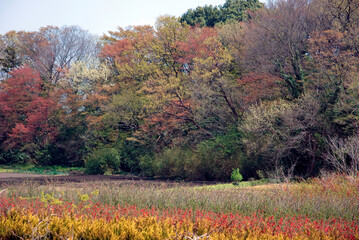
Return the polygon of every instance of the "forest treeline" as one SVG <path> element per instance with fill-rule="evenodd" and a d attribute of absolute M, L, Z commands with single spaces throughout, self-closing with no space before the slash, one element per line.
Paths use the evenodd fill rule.
<path fill-rule="evenodd" d="M 277 0 L 264 5 L 256 0 L 228 0 L 221 6 L 206 6 L 188 10 L 182 17 L 160 16 L 154 26 L 133 26 L 110 32 L 99 38 L 76 26 L 44 27 L 34 32 L 12 31 L 0 36 L 0 164 L 32 163 L 43 165 L 86 166 L 87 173 L 122 172 L 173 179 L 202 180 L 229 180 L 232 170 L 238 168 L 245 179 L 269 176 L 285 177 L 292 176 L 308 177 L 318 175 L 321 170 L 335 170 L 348 174 L 357 174 L 359 166 L 359 0 Z"/>

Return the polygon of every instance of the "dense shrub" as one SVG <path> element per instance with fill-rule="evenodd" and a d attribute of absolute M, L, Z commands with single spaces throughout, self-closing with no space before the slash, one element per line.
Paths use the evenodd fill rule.
<path fill-rule="evenodd" d="M 344 139 L 340 139 L 334 138 L 329 140 L 328 153 L 324 154 L 324 158 L 328 163 L 336 171 L 340 173 L 353 176 L 357 176 L 359 172 L 359 136 L 354 136 Z"/>
<path fill-rule="evenodd" d="M 152 155 L 147 154 L 140 157 L 139 166 L 141 170 L 141 174 L 144 176 L 154 176 L 155 174 L 154 159 Z"/>
<path fill-rule="evenodd" d="M 289 169 L 295 167 L 295 174 L 307 176 L 315 175 L 323 165 L 321 155 L 321 153 L 324 149 L 324 140 L 323 135 L 327 135 L 328 127 L 321 113 L 321 107 L 320 103 L 316 97 L 308 94 L 292 102 L 281 100 L 269 103 L 264 103 L 258 106 L 252 107 L 249 110 L 244 116 L 239 128 L 245 135 L 243 141 L 246 148 L 247 155 L 257 159 L 262 162 L 267 171 L 282 167 Z"/>
<path fill-rule="evenodd" d="M 115 148 L 118 152 L 120 156 L 121 160 L 121 170 L 125 172 L 136 173 L 140 173 L 141 169 L 140 162 L 143 156 L 144 156 L 151 151 L 148 149 L 143 145 L 135 141 L 130 141 L 126 139 L 125 139 L 116 144 Z"/>
<path fill-rule="evenodd" d="M 152 164 L 152 167 L 154 171 L 155 175 L 166 178 L 173 179 L 188 179 L 187 167 L 190 163 L 191 157 L 192 152 L 188 149 L 184 149 L 179 147 L 174 147 L 166 149 L 161 153 L 156 156 Z"/>
<path fill-rule="evenodd" d="M 241 134 L 237 130 L 233 129 L 226 134 L 218 136 L 214 138 L 203 142 L 198 145 L 196 152 L 197 165 L 196 167 L 197 171 L 195 174 L 199 176 L 203 180 L 217 180 L 226 181 L 230 180 L 232 169 L 236 168 L 240 168 L 241 172 L 245 162 L 245 158 L 242 153 L 243 153 L 241 139 Z"/>
<path fill-rule="evenodd" d="M 85 172 L 88 174 L 99 174 L 103 175 L 105 172 L 110 171 L 115 173 L 119 171 L 120 170 L 119 165 L 120 167 L 121 161 L 118 153 L 115 149 L 111 148 L 105 148 L 93 152 L 90 156 L 86 162 L 85 168 L 86 168 Z"/>
<path fill-rule="evenodd" d="M 15 150 L 3 151 L 5 152 L 0 152 L 0 164 L 25 164 L 29 162 L 30 160 L 30 156 L 26 153 L 22 152 L 18 149 L 13 149 Z"/>
<path fill-rule="evenodd" d="M 187 146 L 181 147 L 176 147 L 168 148 L 157 154 L 153 159 L 146 157 L 141 160 L 142 169 L 146 169 L 147 173 L 161 177 L 172 179 L 201 180 L 210 180 L 229 181 L 232 169 L 237 168 L 244 169 L 246 165 L 245 159 L 242 153 L 242 147 L 240 133 L 236 130 L 232 130 L 228 133 L 200 143 L 194 150 Z M 249 171 L 246 177 L 253 177 Z"/>
<path fill-rule="evenodd" d="M 234 169 L 231 175 L 231 180 L 236 183 L 237 183 L 243 180 L 243 177 L 239 171 L 238 167 L 237 169 Z"/>

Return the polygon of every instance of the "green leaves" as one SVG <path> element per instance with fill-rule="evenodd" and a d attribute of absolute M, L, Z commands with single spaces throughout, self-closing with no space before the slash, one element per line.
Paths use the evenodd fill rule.
<path fill-rule="evenodd" d="M 239 171 L 239 168 L 236 169 L 235 168 L 231 174 L 231 180 L 236 183 L 239 184 L 237 183 L 243 180 L 243 177 Z"/>
<path fill-rule="evenodd" d="M 92 174 L 94 175 L 98 174 L 102 175 L 108 171 L 114 172 L 118 172 L 120 169 L 121 160 L 117 151 L 113 148 L 105 148 L 93 152 L 90 156 L 86 162 L 85 167 L 85 172 L 88 174 Z"/>
<path fill-rule="evenodd" d="M 198 7 L 195 9 L 190 9 L 180 17 L 182 18 L 179 20 L 188 24 L 192 26 L 203 27 L 213 27 L 220 23 L 227 23 L 231 21 L 244 21 L 249 19 L 249 12 L 254 11 L 264 6 L 257 0 L 226 0 L 225 4 L 221 6 L 206 5 L 203 7 Z"/>

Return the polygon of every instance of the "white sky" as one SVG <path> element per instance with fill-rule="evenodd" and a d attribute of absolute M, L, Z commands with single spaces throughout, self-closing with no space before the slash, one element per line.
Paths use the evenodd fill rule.
<path fill-rule="evenodd" d="M 118 26 L 123 27 L 134 25 L 154 24 L 158 16 L 167 14 L 176 16 L 180 16 L 188 9 L 206 5 L 218 5 L 223 4 L 226 0 L 128 0 L 0 0 L 0 35 L 12 30 L 16 30 L 35 31 L 42 27 L 49 25 L 59 26 L 68 25 L 77 25 L 90 32 L 101 36 L 104 33 L 116 30 Z"/>

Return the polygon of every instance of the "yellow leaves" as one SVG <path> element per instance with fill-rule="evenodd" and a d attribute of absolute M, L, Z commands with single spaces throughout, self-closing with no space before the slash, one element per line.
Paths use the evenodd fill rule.
<path fill-rule="evenodd" d="M 60 84 L 64 86 L 69 85 L 75 90 L 83 94 L 90 93 L 96 85 L 101 84 L 108 84 L 111 73 L 110 69 L 106 64 L 102 63 L 94 64 L 90 64 L 83 62 L 77 62 L 72 64 L 70 68 L 65 76 L 65 78 L 61 80 Z"/>
<path fill-rule="evenodd" d="M 61 200 L 54 197 L 53 194 L 44 194 L 44 192 L 41 192 L 41 199 L 40 197 L 41 202 L 45 203 L 47 205 L 55 205 L 62 204 L 62 201 Z"/>
<path fill-rule="evenodd" d="M 150 239 L 154 240 L 171 239 L 201 239 L 224 240 L 228 239 L 233 240 L 245 239 L 249 240 L 260 239 L 319 239 L 338 239 L 337 233 L 330 233 L 326 234 L 312 226 L 306 231 L 301 231 L 292 235 L 287 235 L 281 232 L 273 232 L 269 230 L 264 230 L 260 228 L 223 228 L 219 230 L 212 227 L 211 222 L 205 219 L 197 219 L 196 223 L 188 219 L 178 220 L 175 224 L 171 218 L 160 219 L 150 216 L 122 217 L 108 221 L 101 218 L 97 219 L 82 217 L 73 217 L 66 215 L 59 217 L 55 215 L 40 216 L 26 212 L 13 210 L 5 216 L 0 216 L 0 239 L 13 239 L 14 237 L 28 239 L 93 239 L 146 240 Z"/>
<path fill-rule="evenodd" d="M 183 78 L 172 76 L 164 77 L 146 81 L 138 92 L 140 94 L 144 95 L 146 99 L 146 107 L 148 111 L 153 112 L 159 111 L 160 109 L 175 98 L 179 97 L 183 98 L 186 94 L 186 90 L 184 86 L 187 81 Z"/>
<path fill-rule="evenodd" d="M 99 194 L 99 190 L 94 190 L 96 191 L 91 192 L 92 197 L 93 196 L 97 196 Z"/>
<path fill-rule="evenodd" d="M 165 16 L 167 15 L 158 17 L 155 26 L 158 35 L 161 40 L 170 44 L 174 44 L 178 41 L 184 40 L 188 33 L 190 28 L 186 25 L 182 25 L 178 20 L 179 19 L 173 16 Z"/>
<path fill-rule="evenodd" d="M 141 143 L 143 142 L 139 140 L 134 137 L 129 137 L 131 138 L 126 138 L 127 141 L 131 141 Z"/>
<path fill-rule="evenodd" d="M 214 78 L 221 78 L 223 74 L 230 65 L 233 58 L 230 54 L 227 49 L 222 46 L 217 38 L 208 38 L 205 42 L 207 48 L 214 48 L 211 51 L 212 55 L 205 58 L 196 58 L 192 61 L 194 61 L 194 70 L 191 76 L 193 78 L 198 78 L 207 81 Z"/>
<path fill-rule="evenodd" d="M 88 194 L 80 194 L 79 192 L 78 196 L 80 200 L 80 201 L 85 202 L 86 202 L 90 199 L 89 198 Z"/>
<path fill-rule="evenodd" d="M 253 106 L 249 108 L 249 112 L 245 114 L 244 118 L 245 120 L 242 125 L 242 129 L 245 132 L 259 131 L 262 129 L 272 128 L 275 120 L 281 115 L 281 113 L 285 112 L 293 108 L 293 104 L 283 100 L 279 100 L 274 102 L 266 103 L 262 103 L 261 105 Z"/>
<path fill-rule="evenodd" d="M 119 73 L 118 78 L 119 83 L 121 84 L 124 82 L 131 85 L 135 85 L 146 80 L 150 77 L 156 75 L 156 72 L 157 66 L 149 61 L 144 57 L 145 53 L 144 54 L 136 53 L 138 54 L 133 54 L 134 58 L 129 60 L 128 62 L 116 62 L 115 64 L 117 69 Z"/>
<path fill-rule="evenodd" d="M 153 217 L 123 218 L 107 222 L 103 219 L 98 219 L 92 220 L 88 219 L 65 217 L 60 218 L 54 215 L 42 217 L 28 213 L 16 211 L 11 211 L 8 216 L 0 218 L 0 235 L 1 239 L 9 239 L 13 237 L 18 237 L 28 239 L 48 238 L 55 239 L 136 239 L 140 240 L 151 239 L 164 239 L 175 235 L 175 230 L 169 221 L 162 222 Z"/>

